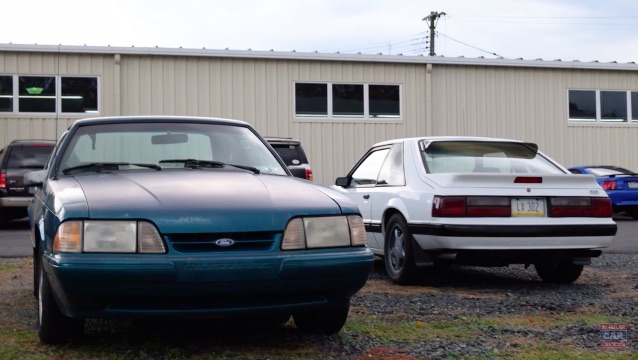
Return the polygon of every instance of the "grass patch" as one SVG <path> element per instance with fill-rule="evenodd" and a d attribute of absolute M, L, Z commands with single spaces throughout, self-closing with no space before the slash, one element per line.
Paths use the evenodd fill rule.
<path fill-rule="evenodd" d="M 18 266 L 15 265 L 15 263 L 3 262 L 5 261 L 1 262 L 0 263 L 0 272 L 8 272 L 13 270 L 17 268 Z"/>
<path fill-rule="evenodd" d="M 638 358 L 638 351 L 625 349 L 582 349 L 566 348 L 559 344 L 553 343 L 551 344 L 531 344 L 526 346 L 522 346 L 516 349 L 509 349 L 506 351 L 500 352 L 499 357 L 508 358 L 514 358 L 524 360 L 536 360 L 540 359 L 563 360 L 596 360 L 600 359 L 613 360 L 626 360 Z"/>

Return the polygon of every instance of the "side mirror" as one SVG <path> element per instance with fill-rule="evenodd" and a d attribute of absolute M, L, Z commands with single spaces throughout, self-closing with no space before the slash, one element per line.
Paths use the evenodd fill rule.
<path fill-rule="evenodd" d="M 24 175 L 23 181 L 25 186 L 28 187 L 42 187 L 43 185 L 46 180 L 47 174 L 47 170 L 43 169 L 43 170 L 32 171 L 28 172 Z"/>
<path fill-rule="evenodd" d="M 347 177 L 338 177 L 335 182 L 335 183 L 336 186 L 345 187 L 343 188 L 348 187 L 350 186 L 351 178 Z"/>

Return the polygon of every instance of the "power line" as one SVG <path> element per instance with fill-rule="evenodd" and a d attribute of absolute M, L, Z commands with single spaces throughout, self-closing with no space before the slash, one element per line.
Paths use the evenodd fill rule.
<path fill-rule="evenodd" d="M 446 37 L 446 38 L 459 43 L 475 49 L 480 51 L 499 57 L 501 56 L 497 54 L 498 53 L 488 51 L 474 46 L 458 40 L 448 36 L 444 34 L 437 31 L 436 34 L 439 35 Z"/>

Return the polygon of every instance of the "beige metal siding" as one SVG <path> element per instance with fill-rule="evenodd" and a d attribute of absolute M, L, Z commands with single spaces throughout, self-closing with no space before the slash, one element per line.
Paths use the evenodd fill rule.
<path fill-rule="evenodd" d="M 103 115 L 113 115 L 114 98 L 113 93 L 114 66 L 113 55 L 34 53 L 23 52 L 19 53 L 11 52 L 0 52 L 0 75 L 47 75 L 51 76 L 64 75 L 90 75 L 99 77 L 99 85 L 101 89 L 99 101 Z M 43 139 L 56 139 L 77 119 L 84 116 L 78 115 L 58 117 L 53 114 L 36 114 L 0 113 L 0 149 L 14 139 L 24 139 L 28 138 Z"/>
<path fill-rule="evenodd" d="M 344 175 L 370 146 L 376 142 L 393 138 L 427 135 L 469 135 L 514 138 L 538 143 L 542 150 L 567 166 L 588 163 L 611 163 L 638 170 L 638 126 L 631 124 L 570 124 L 567 120 L 567 89 L 626 90 L 638 91 L 638 72 L 628 71 L 537 67 L 537 68 L 427 63 L 352 61 L 298 59 L 127 54 L 44 53 L 2 51 L 0 55 L 0 75 L 90 75 L 99 77 L 101 115 L 187 115 L 221 117 L 245 120 L 254 125 L 262 135 L 289 136 L 302 140 L 318 183 L 330 185 L 337 176 Z M 402 120 L 381 122 L 356 120 L 323 121 L 294 119 L 293 83 L 307 81 L 401 84 Z M 0 147 L 17 138 L 57 138 L 78 116 L 58 118 L 54 115 L 41 116 L 0 113 Z"/>
<path fill-rule="evenodd" d="M 511 138 L 538 143 L 542 151 L 566 166 L 600 163 L 624 166 L 638 170 L 638 126 L 631 124 L 584 124 L 568 123 L 567 89 L 622 90 L 638 90 L 638 73 L 634 72 L 497 67 L 437 66 L 433 69 L 433 135 L 466 135 Z"/>
<path fill-rule="evenodd" d="M 244 120 L 252 124 L 262 135 L 292 137 L 302 141 L 315 175 L 315 181 L 325 184 L 332 184 L 336 176 L 344 175 L 369 146 L 376 142 L 396 137 L 425 135 L 425 67 L 421 65 L 325 62 L 255 59 L 238 59 L 122 56 L 122 115 L 145 115 L 149 114 L 211 116 Z M 387 123 L 352 121 L 313 121 L 293 120 L 293 85 L 295 81 L 318 81 L 401 84 L 403 91 L 403 123 Z"/>

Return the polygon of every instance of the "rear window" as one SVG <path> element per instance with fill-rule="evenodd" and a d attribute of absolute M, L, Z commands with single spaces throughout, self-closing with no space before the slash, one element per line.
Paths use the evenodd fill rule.
<path fill-rule="evenodd" d="M 32 168 L 36 169 L 44 167 L 53 149 L 53 146 L 45 145 L 40 146 L 12 146 L 9 154 L 7 168 L 11 169 L 28 168 Z"/>
<path fill-rule="evenodd" d="M 564 172 L 532 148 L 521 143 L 499 142 L 452 141 L 438 141 L 429 143 L 421 142 L 421 152 L 427 173 L 532 173 L 563 174 Z"/>
<path fill-rule="evenodd" d="M 287 166 L 294 165 L 299 165 L 307 162 L 307 160 L 302 151 L 301 151 L 299 146 L 291 145 L 272 145 L 275 150 L 279 155 Z"/>

